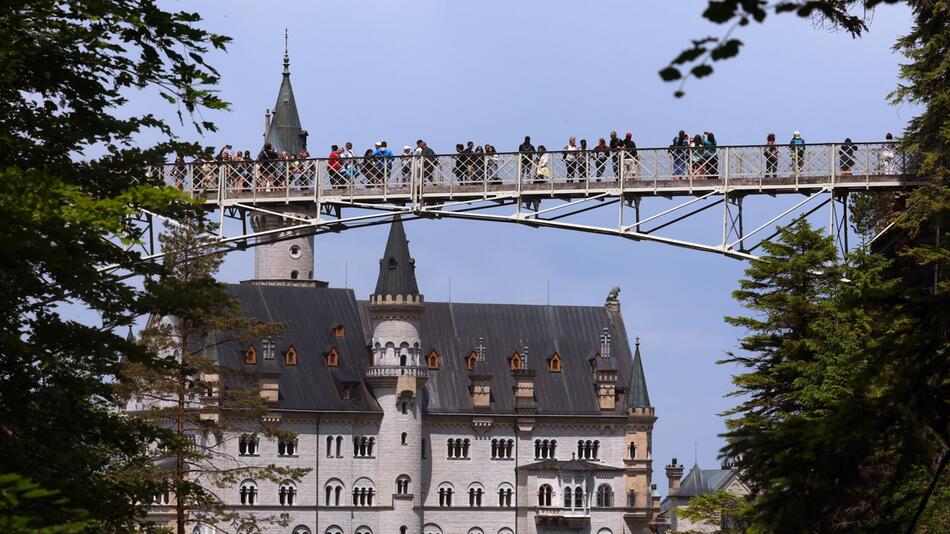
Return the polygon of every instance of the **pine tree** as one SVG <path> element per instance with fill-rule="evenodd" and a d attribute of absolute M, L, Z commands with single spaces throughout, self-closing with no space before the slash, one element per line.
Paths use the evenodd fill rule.
<path fill-rule="evenodd" d="M 232 451 L 259 447 L 259 439 L 274 439 L 295 443 L 296 436 L 268 422 L 269 404 L 262 396 L 259 373 L 227 367 L 219 359 L 219 354 L 239 343 L 242 347 L 278 336 L 282 325 L 264 323 L 240 315 L 237 305 L 213 277 L 223 256 L 206 252 L 207 231 L 197 220 L 173 228 L 161 239 L 166 254 L 163 276 L 146 288 L 154 305 L 148 326 L 141 333 L 141 345 L 162 358 L 162 366 L 131 363 L 124 369 L 123 396 L 133 404 L 134 417 L 168 431 L 156 441 L 154 449 L 156 491 L 168 498 L 174 509 L 176 534 L 187 534 L 195 524 L 214 525 L 228 524 L 255 525 L 259 522 L 281 522 L 277 516 L 260 518 L 226 509 L 217 490 L 236 488 L 244 479 L 278 483 L 297 483 L 309 470 L 268 465 L 260 467 L 246 462 Z"/>

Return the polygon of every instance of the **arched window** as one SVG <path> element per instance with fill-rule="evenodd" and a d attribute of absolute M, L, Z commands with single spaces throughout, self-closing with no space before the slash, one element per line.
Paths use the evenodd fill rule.
<path fill-rule="evenodd" d="M 353 505 L 360 507 L 370 507 L 374 505 L 375 493 L 375 488 L 373 482 L 369 479 L 364 477 L 356 480 L 354 483 L 353 494 Z"/>
<path fill-rule="evenodd" d="M 278 442 L 278 456 L 295 456 L 297 449 L 297 441 L 294 437 L 289 439 L 280 439 Z"/>
<path fill-rule="evenodd" d="M 604 527 L 606 528 L 602 528 L 596 532 L 598 533 L 596 534 L 612 534 L 612 533 L 611 529 Z"/>
<path fill-rule="evenodd" d="M 484 492 L 482 485 L 478 483 L 474 483 L 469 486 L 468 492 L 469 496 L 469 507 L 482 507 L 482 499 Z"/>
<path fill-rule="evenodd" d="M 292 344 L 284 354 L 284 360 L 286 365 L 293 366 L 297 366 L 297 352 L 294 346 Z"/>
<path fill-rule="evenodd" d="M 584 501 L 583 503 L 584 495 L 583 490 L 581 486 L 576 486 L 574 492 L 574 508 L 584 508 Z"/>
<path fill-rule="evenodd" d="M 535 440 L 535 459 L 554 459 L 556 455 L 557 440 Z"/>
<path fill-rule="evenodd" d="M 509 460 L 513 458 L 513 454 L 514 440 L 512 439 L 508 439 L 506 443 L 506 456 Z"/>
<path fill-rule="evenodd" d="M 343 534 L 343 529 L 338 526 L 335 525 L 328 527 L 325 532 L 325 534 Z"/>
<path fill-rule="evenodd" d="M 472 527 L 468 532 L 468 534 L 484 534 L 483 530 L 477 527 Z"/>
<path fill-rule="evenodd" d="M 498 458 L 498 440 L 496 439 L 492 439 L 491 442 L 491 458 L 494 459 Z"/>
<path fill-rule="evenodd" d="M 499 530 L 497 534 L 514 534 L 514 533 L 510 528 L 504 527 Z"/>
<path fill-rule="evenodd" d="M 308 527 L 303 525 L 299 525 L 295 527 L 294 527 L 292 531 L 291 530 L 292 534 L 311 534 L 311 529 Z"/>
<path fill-rule="evenodd" d="M 536 439 L 535 442 L 535 458 L 540 460 L 541 456 L 541 440 Z"/>
<path fill-rule="evenodd" d="M 451 507 L 453 498 L 454 488 L 449 482 L 445 482 L 440 485 L 438 489 L 439 499 L 439 507 Z"/>
<path fill-rule="evenodd" d="M 610 486 L 606 484 L 602 484 L 597 488 L 596 502 L 598 507 L 609 507 L 613 506 L 613 492 Z"/>
<path fill-rule="evenodd" d="M 257 358 L 257 352 L 254 346 L 250 345 L 247 349 L 244 356 L 244 364 L 256 364 Z"/>
<path fill-rule="evenodd" d="M 462 457 L 465 458 L 469 458 L 470 445 L 470 441 L 467 437 L 463 442 L 462 449 Z"/>
<path fill-rule="evenodd" d="M 438 525 L 431 523 L 427 523 L 423 528 L 423 534 L 443 534 L 442 529 Z"/>
<path fill-rule="evenodd" d="M 549 484 L 544 484 L 539 487 L 538 493 L 538 503 L 539 507 L 550 507 L 552 502 L 553 489 Z"/>
<path fill-rule="evenodd" d="M 549 361 L 549 370 L 552 372 L 561 372 L 561 359 L 556 351 Z"/>
<path fill-rule="evenodd" d="M 592 459 L 599 459 L 599 440 L 595 440 L 593 443 L 592 454 Z"/>
<path fill-rule="evenodd" d="M 341 436 L 337 436 L 336 439 L 336 455 L 338 458 L 343 456 L 342 455 L 341 451 L 342 447 L 343 437 Z"/>
<path fill-rule="evenodd" d="M 170 504 L 170 490 L 166 488 L 166 489 L 157 493 L 153 496 L 153 504 L 162 506 L 166 506 Z"/>
<path fill-rule="evenodd" d="M 239 448 L 239 456 L 256 456 L 258 453 L 258 437 L 254 434 L 242 434 L 239 438 L 238 446 Z"/>
<path fill-rule="evenodd" d="M 257 499 L 258 491 L 256 483 L 252 480 L 245 480 L 240 485 L 240 503 L 243 505 L 252 506 L 257 503 Z"/>
<path fill-rule="evenodd" d="M 498 506 L 504 508 L 510 508 L 512 504 L 513 487 L 509 483 L 504 483 L 499 486 L 497 491 L 498 495 Z"/>
<path fill-rule="evenodd" d="M 236 529 L 236 534 L 260 534 L 260 529 L 256 525 L 250 524 L 243 524 Z"/>
<path fill-rule="evenodd" d="M 358 528 L 357 528 L 355 532 L 355 534 L 373 534 L 371 529 L 367 526 L 362 526 Z"/>
<path fill-rule="evenodd" d="M 280 484 L 278 492 L 278 501 L 281 506 L 293 506 L 296 502 L 297 490 L 295 485 L 290 481 L 285 481 Z"/>
<path fill-rule="evenodd" d="M 629 449 L 630 459 L 636 459 L 636 457 L 637 447 L 635 442 L 631 442 L 629 446 Z"/>
<path fill-rule="evenodd" d="M 556 457 L 557 441 L 558 440 L 551 440 L 548 458 L 552 458 L 552 459 Z"/>
<path fill-rule="evenodd" d="M 400 534 L 407 534 L 408 532 L 408 527 L 406 526 L 400 526 Z"/>
<path fill-rule="evenodd" d="M 333 446 L 334 438 L 333 436 L 327 436 L 326 441 L 326 457 L 329 457 L 328 458 L 333 456 L 332 451 Z"/>
<path fill-rule="evenodd" d="M 400 475 L 396 480 L 396 493 L 399 495 L 408 495 L 409 491 L 410 477 L 407 475 Z"/>
<path fill-rule="evenodd" d="M 565 487 L 563 492 L 564 494 L 564 508 L 570 508 L 572 503 L 572 494 L 573 496 L 572 488 L 569 486 Z"/>
<path fill-rule="evenodd" d="M 324 493 L 325 491 L 325 506 L 342 506 L 341 498 L 343 489 L 343 483 L 338 479 L 330 479 L 325 485 Z"/>
<path fill-rule="evenodd" d="M 436 350 L 432 350 L 428 355 L 426 359 L 428 369 L 439 369 L 440 365 L 439 355 Z"/>
<path fill-rule="evenodd" d="M 401 445 L 407 445 L 407 438 L 408 434 L 406 432 L 402 432 L 401 435 Z"/>

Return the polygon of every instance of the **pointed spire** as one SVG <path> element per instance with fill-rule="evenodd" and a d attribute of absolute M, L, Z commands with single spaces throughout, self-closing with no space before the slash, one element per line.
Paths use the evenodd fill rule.
<path fill-rule="evenodd" d="M 401 217 L 397 215 L 392 222 L 385 251 L 380 261 L 380 268 L 376 288 L 373 294 L 383 296 L 390 295 L 419 296 L 419 291 L 415 275 L 415 264 L 409 253 L 408 240 L 406 236 Z"/>
<path fill-rule="evenodd" d="M 645 376 L 640 353 L 639 342 L 638 336 L 635 343 L 635 352 L 632 365 L 630 371 L 630 380 L 627 395 L 627 402 L 628 408 L 639 408 L 651 406 L 649 398 Z"/>
<path fill-rule="evenodd" d="M 290 78 L 289 63 L 288 33 L 285 28 L 285 51 L 283 59 L 283 73 L 276 103 L 273 108 L 270 122 L 265 135 L 265 143 L 271 144 L 274 150 L 280 153 L 285 151 L 294 155 L 306 148 L 307 133 L 302 127 Z"/>

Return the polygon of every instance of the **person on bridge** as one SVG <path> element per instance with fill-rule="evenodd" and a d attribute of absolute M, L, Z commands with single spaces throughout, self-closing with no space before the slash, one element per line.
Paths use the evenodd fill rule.
<path fill-rule="evenodd" d="M 535 147 L 531 144 L 531 140 L 530 136 L 525 136 L 524 142 L 519 146 L 520 160 L 520 165 L 522 180 L 526 180 L 530 179 L 533 173 L 533 160 L 535 151 Z"/>
<path fill-rule="evenodd" d="M 550 154 L 546 150 L 545 145 L 539 145 L 537 151 L 539 155 L 538 163 L 537 176 L 535 183 L 542 183 L 547 180 L 551 180 L 553 177 L 553 167 Z"/>
<path fill-rule="evenodd" d="M 436 154 L 433 149 L 430 148 L 424 140 L 418 140 L 417 144 L 419 152 L 422 158 L 423 178 L 426 182 L 432 182 L 435 169 L 438 163 Z"/>
<path fill-rule="evenodd" d="M 401 160 L 401 172 L 402 170 L 401 181 L 402 186 L 409 183 L 411 176 L 412 154 L 412 148 L 408 145 L 404 145 L 402 155 L 400 156 Z"/>
<path fill-rule="evenodd" d="M 393 155 L 392 151 L 389 149 L 386 141 L 381 141 L 377 143 L 373 152 L 373 157 L 375 158 L 376 168 L 377 182 L 383 177 L 391 176 Z"/>
<path fill-rule="evenodd" d="M 373 157 L 373 149 L 367 149 L 359 164 L 359 170 L 363 177 L 365 184 L 371 186 L 376 184 L 377 182 L 376 164 Z"/>
<path fill-rule="evenodd" d="M 257 158 L 259 162 L 260 174 L 265 190 L 269 191 L 275 182 L 275 177 L 277 170 L 277 162 L 279 155 L 270 143 L 265 143 Z"/>
<path fill-rule="evenodd" d="M 844 142 L 839 149 L 839 163 L 840 171 L 842 176 L 850 176 L 855 165 L 855 154 L 857 147 L 850 138 L 846 138 Z"/>
<path fill-rule="evenodd" d="M 567 182 L 572 182 L 576 179 L 578 170 L 578 157 L 577 153 L 578 149 L 575 137 L 571 136 L 563 149 L 562 156 L 565 162 L 567 179 Z"/>
<path fill-rule="evenodd" d="M 703 146 L 703 138 L 697 133 L 692 140 L 692 145 L 690 148 L 690 161 L 692 174 L 694 178 L 704 178 L 705 160 L 705 149 Z"/>
<path fill-rule="evenodd" d="M 338 145 L 332 144 L 328 159 L 328 171 L 331 187 L 335 188 L 343 185 L 344 181 L 342 173 L 342 167 L 341 156 Z"/>
<path fill-rule="evenodd" d="M 635 141 L 633 141 L 631 132 L 627 132 L 623 144 L 623 149 L 625 153 L 623 158 L 624 164 L 624 174 L 629 179 L 633 179 L 638 173 L 638 153 Z"/>
<path fill-rule="evenodd" d="M 611 131 L 609 136 L 610 138 L 609 145 L 611 152 L 612 174 L 615 178 L 619 177 L 620 171 L 620 162 L 621 158 L 620 151 L 623 147 L 623 141 L 618 136 L 617 131 Z"/>
<path fill-rule="evenodd" d="M 891 133 L 887 133 L 885 137 L 885 142 L 878 153 L 878 162 L 879 172 L 886 175 L 895 174 L 895 153 L 893 136 Z"/>
<path fill-rule="evenodd" d="M 472 156 L 472 160 L 474 167 L 475 180 L 480 183 L 485 181 L 486 163 L 484 149 L 480 146 L 476 146 L 474 150 L 474 155 Z"/>
<path fill-rule="evenodd" d="M 588 147 L 588 143 L 586 139 L 581 139 L 579 150 L 580 173 L 582 181 L 589 181 L 589 159 L 590 155 Z"/>
<path fill-rule="evenodd" d="M 499 159 L 495 147 L 490 144 L 485 144 L 485 151 L 487 167 L 487 179 L 490 181 L 500 181 L 498 174 Z"/>
<path fill-rule="evenodd" d="M 684 130 L 680 130 L 678 135 L 674 138 L 668 150 L 672 164 L 672 172 L 673 176 L 681 180 L 686 173 L 686 164 L 688 157 L 686 148 L 689 144 L 689 138 Z"/>
<path fill-rule="evenodd" d="M 799 131 L 795 131 L 789 144 L 791 153 L 793 170 L 794 174 L 796 175 L 800 174 L 804 166 L 805 154 L 805 143 Z"/>
<path fill-rule="evenodd" d="M 605 174 L 606 166 L 609 156 L 608 154 L 609 148 L 605 139 L 600 137 L 598 143 L 594 150 L 593 159 L 595 163 L 595 171 L 596 181 L 600 182 L 601 177 Z"/>
<path fill-rule="evenodd" d="M 706 148 L 705 152 L 706 174 L 709 179 L 719 179 L 718 164 L 717 145 L 715 137 L 712 132 L 705 132 L 705 137 L 702 145 Z"/>
<path fill-rule="evenodd" d="M 774 133 L 769 133 L 767 137 L 767 144 L 764 149 L 764 156 L 766 164 L 766 172 L 765 176 L 768 178 L 775 178 L 777 175 L 777 171 L 779 156 L 779 149 L 776 143 L 776 137 Z"/>
<path fill-rule="evenodd" d="M 468 141 L 463 151 L 463 164 L 465 176 L 467 182 L 472 182 L 475 177 L 476 159 L 473 141 Z"/>
<path fill-rule="evenodd" d="M 185 179 L 187 175 L 187 168 L 181 155 L 176 156 L 174 164 L 171 171 L 171 175 L 174 181 L 176 189 L 182 190 L 184 187 Z"/>
<path fill-rule="evenodd" d="M 465 155 L 464 157 L 465 148 L 462 143 L 457 143 L 455 147 L 456 152 L 456 156 L 454 156 L 452 163 L 452 175 L 458 183 L 463 181 L 465 162 Z"/>
<path fill-rule="evenodd" d="M 343 160 L 344 172 L 347 182 L 351 184 L 355 183 L 355 179 L 359 173 L 358 170 L 356 158 L 353 148 L 352 142 L 346 142 L 341 157 Z"/>

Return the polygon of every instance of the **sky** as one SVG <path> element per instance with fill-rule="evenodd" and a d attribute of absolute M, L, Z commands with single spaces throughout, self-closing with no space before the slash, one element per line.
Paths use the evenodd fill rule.
<path fill-rule="evenodd" d="M 725 29 L 700 18 L 705 2 L 697 1 L 417 1 L 280 2 L 166 2 L 167 7 L 201 11 L 204 28 L 234 37 L 227 53 L 211 53 L 209 61 L 221 71 L 221 95 L 231 103 L 231 112 L 204 113 L 220 130 L 200 138 L 186 127 L 177 128 L 184 138 L 219 147 L 226 143 L 257 153 L 261 145 L 265 109 L 273 107 L 280 81 L 285 27 L 288 31 L 292 81 L 311 154 L 325 157 L 331 144 L 352 141 L 360 152 L 382 138 L 395 148 L 424 137 L 437 152 L 449 152 L 457 142 L 493 143 L 500 151 L 514 150 L 526 134 L 538 144 L 561 147 L 570 136 L 595 140 L 612 130 L 632 132 L 639 146 L 667 146 L 678 130 L 715 132 L 720 145 L 761 143 L 772 130 L 785 142 L 798 129 L 808 142 L 873 141 L 901 131 L 916 109 L 886 104 L 886 96 L 896 85 L 900 57 L 890 49 L 911 24 L 906 6 L 882 6 L 873 15 L 870 33 L 858 40 L 787 15 L 741 29 L 734 35 L 745 43 L 738 58 L 717 65 L 713 77 L 688 82 L 685 99 L 673 98 L 674 85 L 663 83 L 656 73 L 694 38 L 721 34 Z M 720 255 L 584 233 L 467 221 L 439 220 L 406 223 L 421 290 L 429 301 L 545 304 L 550 291 L 550 304 L 602 305 L 611 287 L 620 286 L 622 310 L 630 338 L 639 337 L 651 400 L 659 417 L 654 430 L 654 481 L 665 494 L 663 467 L 674 456 L 687 465 L 717 466 L 724 423 L 720 413 L 733 406 L 730 378 L 735 369 L 714 363 L 736 347 L 742 332 L 725 324 L 722 317 L 743 313 L 730 296 L 747 265 Z M 367 298 L 373 287 L 388 228 L 383 226 L 317 237 L 315 276 L 335 287 L 352 287 L 358 298 Z M 253 276 L 253 251 L 229 254 L 219 278 L 233 283 Z M 146 93 L 130 100 L 129 112 L 151 111 L 172 119 L 174 111 Z M 765 198 L 750 208 L 750 217 L 776 214 L 799 199 Z M 709 241 L 707 222 L 701 219 L 684 224 L 684 236 Z"/>

